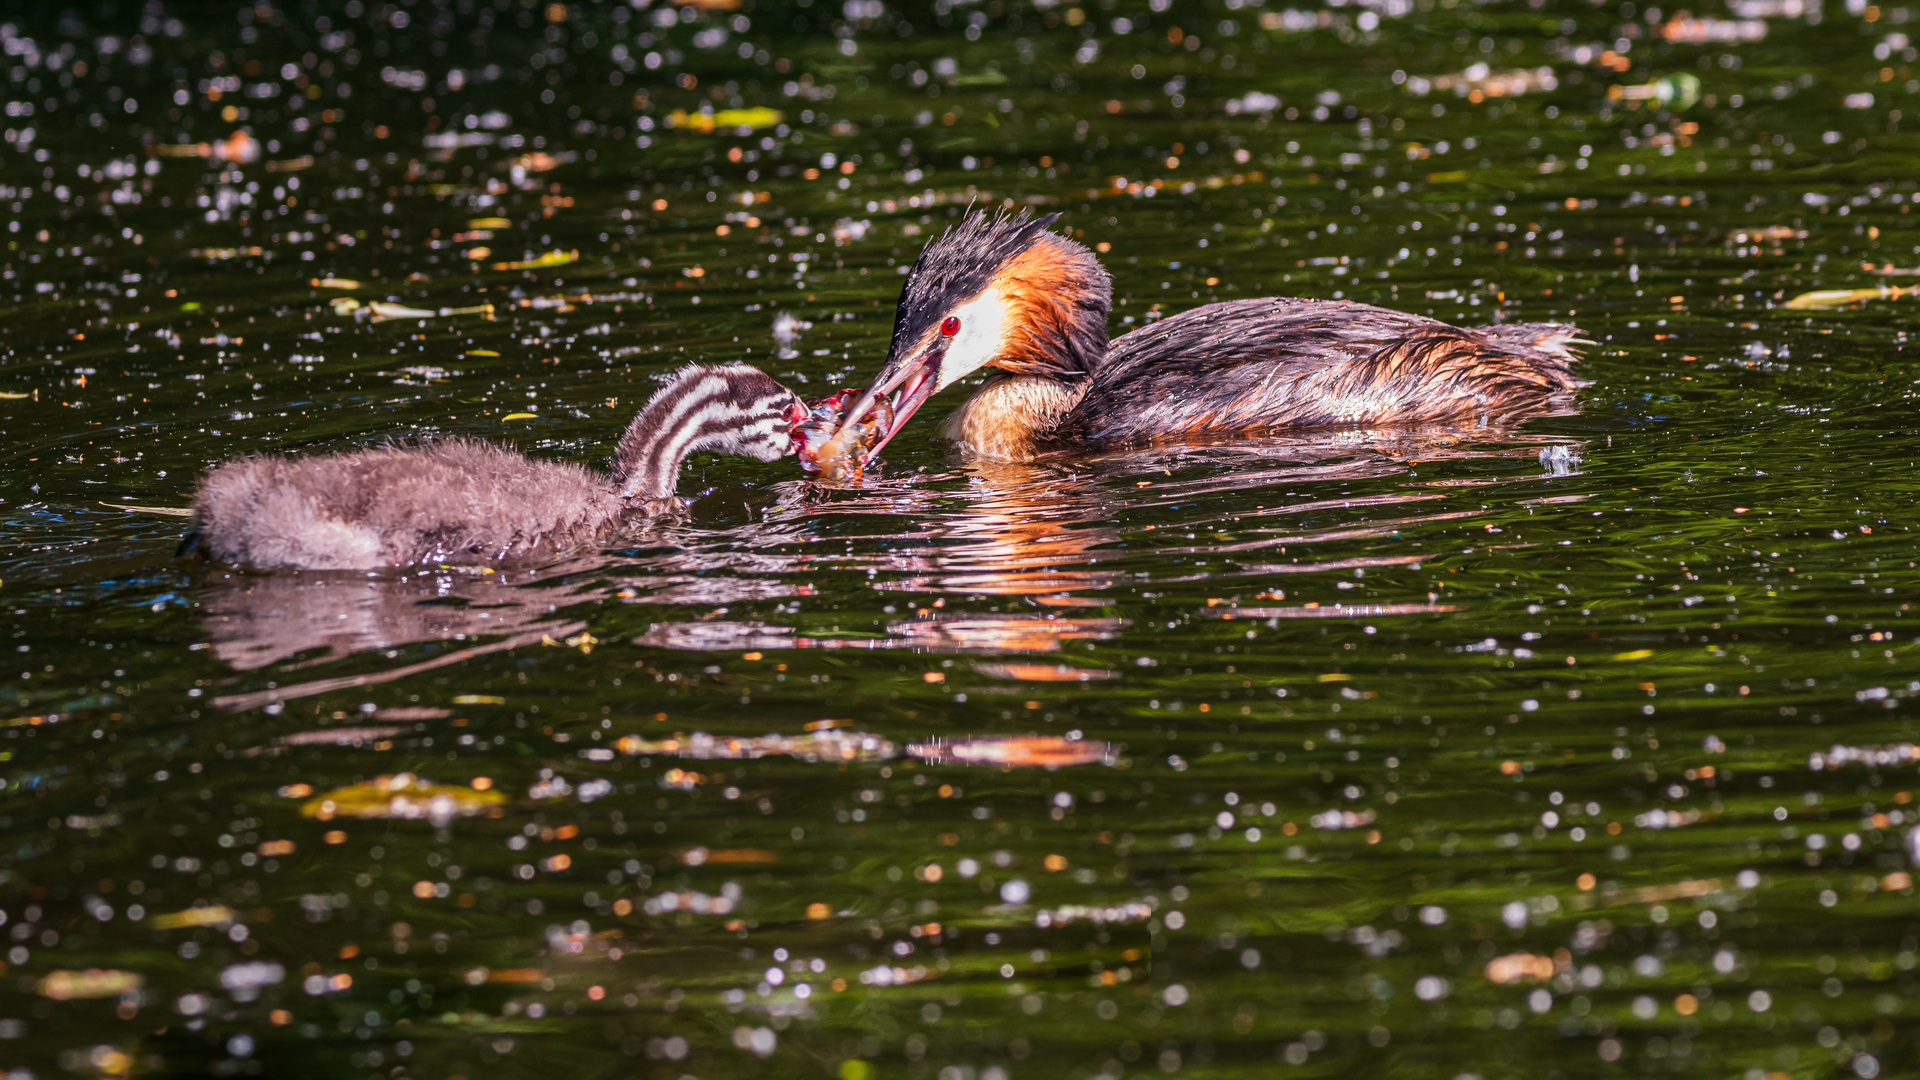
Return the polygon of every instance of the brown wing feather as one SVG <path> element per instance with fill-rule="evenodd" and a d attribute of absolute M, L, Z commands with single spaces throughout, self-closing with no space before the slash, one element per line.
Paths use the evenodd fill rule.
<path fill-rule="evenodd" d="M 1226 302 L 1190 310 L 1116 339 L 1084 394 L 1044 441 L 1047 446 L 1105 448 L 1186 435 L 1367 424 L 1410 424 L 1500 415 L 1582 384 L 1570 372 L 1572 328 L 1553 324 L 1465 329 L 1402 312 L 1349 302 L 1275 298 Z"/>

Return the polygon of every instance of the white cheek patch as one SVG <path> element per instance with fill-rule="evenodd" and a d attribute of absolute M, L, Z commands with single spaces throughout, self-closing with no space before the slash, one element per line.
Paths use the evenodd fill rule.
<path fill-rule="evenodd" d="M 936 390 L 943 388 L 999 358 L 1002 354 L 1008 337 L 1010 318 L 1008 306 L 996 292 L 990 291 L 954 309 L 951 314 L 960 320 L 960 328 L 950 341 L 941 365 Z"/>

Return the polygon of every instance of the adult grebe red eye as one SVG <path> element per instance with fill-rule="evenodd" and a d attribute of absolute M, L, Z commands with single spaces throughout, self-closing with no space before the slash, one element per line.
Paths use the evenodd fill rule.
<path fill-rule="evenodd" d="M 956 335 L 960 328 L 960 320 L 956 317 L 950 316 L 941 323 L 940 331 L 942 335 L 950 337 Z"/>

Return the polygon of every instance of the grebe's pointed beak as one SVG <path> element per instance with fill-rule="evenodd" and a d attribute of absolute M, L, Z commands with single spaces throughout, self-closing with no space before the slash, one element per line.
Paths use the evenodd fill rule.
<path fill-rule="evenodd" d="M 874 408 L 885 395 L 898 391 L 898 396 L 892 404 L 892 423 L 866 455 L 863 464 L 870 463 L 939 387 L 939 374 L 949 338 L 939 337 L 929 346 L 921 351 L 891 358 L 844 418 L 833 438 L 839 441 L 856 440 L 853 430 Z"/>

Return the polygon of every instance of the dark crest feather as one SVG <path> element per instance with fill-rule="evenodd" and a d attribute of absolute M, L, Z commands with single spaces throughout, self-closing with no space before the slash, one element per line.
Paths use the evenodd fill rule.
<path fill-rule="evenodd" d="M 1024 209 L 1010 214 L 992 214 L 982 211 L 972 212 L 925 247 L 910 270 L 899 303 L 890 354 L 896 354 L 919 340 L 947 311 L 983 292 L 1001 266 L 1033 246 L 1062 215 L 1055 213 L 1036 218 Z"/>

